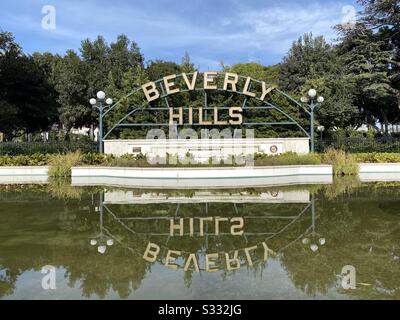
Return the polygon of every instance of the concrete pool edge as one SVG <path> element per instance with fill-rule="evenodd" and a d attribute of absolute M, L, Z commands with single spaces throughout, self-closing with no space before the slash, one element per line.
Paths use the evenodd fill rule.
<path fill-rule="evenodd" d="M 89 185 L 106 185 L 118 187 L 172 188 L 207 188 L 211 187 L 216 188 L 249 187 L 275 185 L 332 183 L 332 166 L 328 165 L 299 165 L 295 166 L 242 167 L 214 167 L 192 168 L 134 168 L 130 167 L 126 168 L 120 167 L 72 167 L 72 185 L 80 186 Z"/>
<path fill-rule="evenodd" d="M 72 185 L 104 185 L 146 187 L 163 187 L 167 188 L 181 186 L 185 188 L 212 187 L 245 187 L 276 184 L 286 185 L 291 184 L 301 184 L 332 183 L 333 174 L 331 165 L 293 165 L 289 166 L 237 167 L 162 168 L 114 167 L 89 166 L 72 168 Z M 49 166 L 0 166 L 0 184 L 25 183 L 44 183 L 47 181 Z M 360 163 L 359 175 L 361 182 L 386 181 L 400 181 L 400 163 Z"/>

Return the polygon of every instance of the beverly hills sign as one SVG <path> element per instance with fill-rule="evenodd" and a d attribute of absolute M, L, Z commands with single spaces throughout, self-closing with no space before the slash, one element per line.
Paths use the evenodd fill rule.
<path fill-rule="evenodd" d="M 192 154 L 196 162 L 207 162 L 211 158 L 218 162 L 223 161 L 227 164 L 232 164 L 231 158 L 246 156 L 259 152 L 269 154 L 277 154 L 285 152 L 309 153 L 309 134 L 291 114 L 282 107 L 273 104 L 275 95 L 301 107 L 294 99 L 272 86 L 268 85 L 264 82 L 230 72 L 224 73 L 212 71 L 202 73 L 197 72 L 167 75 L 160 79 L 148 82 L 127 95 L 125 99 L 134 93 L 140 93 L 143 103 L 133 107 L 106 133 L 105 139 L 116 129 L 131 127 L 150 128 L 146 133 L 146 139 L 110 139 L 104 140 L 105 153 L 112 154 L 119 156 L 125 154 L 145 154 L 151 159 L 163 159 L 169 156 L 183 158 L 188 154 Z M 273 127 L 276 126 L 291 126 L 303 132 L 308 137 L 290 138 L 267 138 L 255 137 L 254 127 Z M 228 105 L 219 105 L 215 102 L 213 93 L 220 93 L 238 94 L 243 97 L 242 102 L 238 99 Z M 144 122 L 135 122 L 134 118 L 140 114 L 153 112 L 165 113 L 167 120 Z M 172 99 L 172 96 L 192 92 L 204 92 L 203 102 L 198 99 L 192 101 Z M 246 128 L 245 137 L 242 136 L 242 128 Z M 200 130 L 191 127 L 200 126 Z M 159 105 L 157 99 L 165 106 Z M 162 127 L 170 127 L 164 131 Z M 183 127 L 178 131 L 177 126 Z M 223 126 L 230 126 L 222 129 Z"/>
<path fill-rule="evenodd" d="M 182 267 L 184 271 L 193 270 L 199 273 L 201 269 L 207 272 L 216 272 L 223 269 L 230 271 L 239 269 L 243 266 L 241 262 L 242 260 L 250 267 L 254 267 L 255 261 L 261 261 L 266 262 L 270 256 L 274 256 L 277 254 L 267 246 L 265 241 L 255 245 L 225 252 L 204 253 L 204 259 L 200 259 L 198 253 L 192 252 L 185 252 L 181 250 L 177 250 L 167 249 L 165 257 L 163 257 L 165 267 L 175 270 Z M 220 224 L 229 224 L 229 232 L 232 237 L 244 235 L 244 217 L 238 217 L 230 218 L 224 217 L 200 217 L 199 221 L 198 237 L 205 238 L 205 227 L 207 222 L 214 225 L 214 236 L 220 236 Z M 194 228 L 195 220 L 192 218 L 187 219 L 181 218 L 170 218 L 170 237 L 184 237 L 186 228 L 190 230 L 187 235 L 191 238 L 196 236 L 195 227 Z M 166 247 L 153 242 L 148 242 L 142 258 L 152 264 L 158 259 L 161 253 L 161 249 Z M 180 259 L 184 259 L 184 264 L 180 265 L 176 263 Z M 204 262 L 204 266 L 200 267 L 200 261 Z M 185 226 L 185 220 L 189 222 Z"/>
<path fill-rule="evenodd" d="M 201 77 L 197 71 L 190 75 L 183 73 L 179 77 L 175 74 L 169 75 L 162 78 L 159 82 L 162 92 L 157 88 L 157 83 L 152 81 L 145 84 L 141 87 L 145 96 L 147 101 L 151 102 L 163 97 L 183 92 L 198 90 L 214 90 L 225 91 L 242 94 L 248 97 L 257 99 L 261 101 L 265 100 L 274 88 L 267 86 L 264 81 L 256 81 L 248 76 L 244 82 L 240 80 L 239 74 L 233 73 L 227 73 L 223 74 L 223 79 L 217 79 L 220 75 L 218 72 L 212 71 L 210 72 L 204 72 Z M 219 112 L 218 107 L 213 107 L 213 120 L 204 120 L 203 107 L 198 107 L 198 125 L 239 125 L 243 124 L 242 107 L 236 106 L 229 107 L 229 120 L 219 120 Z M 171 107 L 169 114 L 169 125 L 174 124 L 176 119 L 179 125 L 184 125 L 183 107 L 178 107 L 178 113 L 174 113 L 174 108 Z M 188 119 L 187 124 L 193 125 L 193 107 L 188 107 Z M 251 90 L 251 86 L 256 87 L 258 86 L 257 90 Z M 242 86 L 240 88 L 240 82 L 242 82 Z M 195 85 L 200 83 L 200 87 Z"/>

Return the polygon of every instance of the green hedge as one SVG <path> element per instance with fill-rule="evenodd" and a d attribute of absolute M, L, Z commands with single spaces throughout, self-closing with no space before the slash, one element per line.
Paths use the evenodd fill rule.
<path fill-rule="evenodd" d="M 42 154 L 38 153 L 30 155 L 22 155 L 14 156 L 6 155 L 0 156 L 0 166 L 35 166 L 50 165 L 52 168 L 52 176 L 68 176 L 71 166 L 90 165 L 129 167 L 153 167 L 147 161 L 144 155 L 135 156 L 131 155 L 125 155 L 117 158 L 111 155 L 104 155 L 96 153 L 87 153 L 83 154 L 79 151 L 63 154 Z M 262 154 L 255 154 L 255 166 L 301 165 L 332 164 L 335 175 L 354 175 L 358 173 L 358 163 L 362 162 L 379 163 L 385 163 L 400 162 L 400 153 L 364 153 L 352 154 L 346 153 L 341 150 L 329 149 L 323 154 L 314 153 L 299 155 L 295 153 L 286 153 L 274 156 Z M 211 163 L 207 164 L 198 164 L 154 165 L 157 167 L 203 167 L 230 166 L 222 163 L 217 165 Z"/>
<path fill-rule="evenodd" d="M 326 152 L 327 149 L 332 148 L 338 150 L 342 150 L 349 153 L 366 153 L 370 152 L 383 153 L 400 153 L 400 138 L 370 138 L 350 137 L 347 138 L 327 139 L 316 139 L 315 144 L 315 150 L 321 153 Z"/>
<path fill-rule="evenodd" d="M 355 159 L 356 158 L 357 162 L 364 163 L 400 163 L 400 153 L 378 153 L 375 152 L 371 153 L 362 153 L 354 154 Z"/>
<path fill-rule="evenodd" d="M 35 153 L 37 154 L 29 155 L 19 155 L 15 156 L 7 155 L 1 155 L 0 158 L 0 166 L 40 166 L 47 165 L 49 161 L 49 157 L 51 157 L 47 154 L 43 154 Z"/>
<path fill-rule="evenodd" d="M 0 142 L 0 155 L 31 155 L 39 153 L 44 154 L 55 154 L 59 153 L 64 154 L 69 152 L 73 152 L 79 150 L 83 153 L 96 152 L 98 147 L 97 143 L 93 142 L 65 141 L 56 141 L 52 142 Z"/>

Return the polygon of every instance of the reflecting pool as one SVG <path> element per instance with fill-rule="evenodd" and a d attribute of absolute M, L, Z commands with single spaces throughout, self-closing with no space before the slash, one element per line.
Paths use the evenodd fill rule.
<path fill-rule="evenodd" d="M 57 181 L 40 185 L 0 185 L 0 299 L 265 299 L 400 299 L 400 183 L 373 183 L 363 184 L 354 179 L 346 180 L 340 179 L 329 185 L 291 186 L 245 189 L 213 190 L 147 190 L 92 187 L 73 187 L 67 182 Z"/>

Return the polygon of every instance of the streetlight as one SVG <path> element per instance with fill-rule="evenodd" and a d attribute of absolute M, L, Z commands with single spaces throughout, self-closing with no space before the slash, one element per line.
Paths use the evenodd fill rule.
<path fill-rule="evenodd" d="M 315 205 L 315 197 L 313 194 L 311 197 L 311 206 L 312 222 L 311 226 L 312 227 L 307 230 L 312 230 L 307 234 L 305 236 L 302 240 L 302 244 L 308 246 L 309 246 L 310 250 L 314 252 L 318 250 L 320 246 L 324 246 L 326 243 L 326 239 L 320 235 L 320 234 L 315 231 L 316 228 L 315 223 L 316 218 Z"/>
<path fill-rule="evenodd" d="M 317 127 L 317 131 L 320 132 L 321 138 L 322 141 L 322 135 L 325 129 L 326 128 L 322 125 L 320 125 Z"/>
<path fill-rule="evenodd" d="M 100 218 L 100 223 L 99 228 L 100 226 L 100 231 L 98 235 L 94 237 L 90 240 L 90 245 L 92 246 L 96 246 L 97 244 L 97 250 L 100 254 L 104 254 L 107 248 L 108 247 L 112 246 L 114 244 L 114 240 L 109 238 L 105 240 L 106 237 L 103 232 L 104 228 L 103 227 L 103 193 L 100 193 L 99 206 L 96 210 L 99 214 Z"/>
<path fill-rule="evenodd" d="M 106 99 L 106 95 L 103 91 L 99 91 L 96 95 L 97 99 L 93 98 L 90 99 L 89 102 L 92 106 L 92 107 L 96 107 L 99 111 L 99 132 L 98 136 L 99 148 L 99 152 L 103 154 L 103 116 L 104 118 L 103 112 L 104 110 L 109 108 L 113 103 L 113 101 L 110 97 Z M 105 106 L 104 103 L 104 99 L 105 101 Z"/>
<path fill-rule="evenodd" d="M 300 99 L 301 102 L 307 105 L 310 110 L 311 123 L 310 124 L 310 138 L 311 152 L 314 152 L 314 109 L 320 104 L 324 102 L 324 98 L 321 96 L 317 96 L 317 91 L 314 89 L 310 89 L 308 92 L 308 97 L 303 96 Z M 317 103 L 314 103 L 316 99 Z"/>

